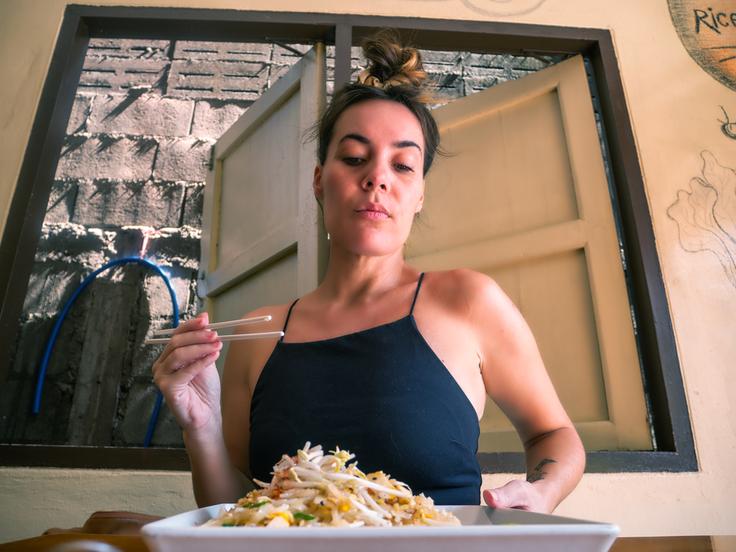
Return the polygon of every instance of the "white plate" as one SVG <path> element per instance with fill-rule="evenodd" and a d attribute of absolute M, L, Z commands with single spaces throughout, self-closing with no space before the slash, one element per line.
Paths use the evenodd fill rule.
<path fill-rule="evenodd" d="M 484 506 L 447 506 L 441 507 L 453 512 L 464 525 L 457 527 L 419 527 L 415 526 L 343 528 L 317 527 L 310 528 L 216 527 L 199 528 L 201 524 L 219 514 L 223 505 L 216 505 L 184 513 L 146 525 L 142 530 L 145 541 L 154 552 L 257 552 L 282 552 L 292 550 L 303 552 L 362 552 L 366 551 L 441 552 L 461 548 L 463 552 L 499 551 L 520 552 L 556 551 L 565 552 L 606 552 L 619 533 L 618 526 L 515 510 L 495 509 Z"/>

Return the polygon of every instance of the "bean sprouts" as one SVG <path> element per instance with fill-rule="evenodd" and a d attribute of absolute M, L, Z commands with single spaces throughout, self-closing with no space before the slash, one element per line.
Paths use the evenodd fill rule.
<path fill-rule="evenodd" d="M 262 488 L 251 491 L 234 505 L 203 525 L 208 526 L 254 526 L 277 527 L 341 526 L 345 527 L 410 525 L 460 525 L 459 520 L 452 514 L 436 508 L 432 499 L 423 494 L 413 495 L 409 486 L 380 471 L 364 474 L 357 466 L 354 455 L 340 448 L 325 455 L 320 445 L 313 446 L 308 442 L 293 456 L 284 455 L 273 468 L 271 483 L 255 481 Z"/>

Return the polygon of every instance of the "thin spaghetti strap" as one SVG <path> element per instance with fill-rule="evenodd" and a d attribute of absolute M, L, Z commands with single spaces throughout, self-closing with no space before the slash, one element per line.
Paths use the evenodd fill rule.
<path fill-rule="evenodd" d="M 279 340 L 279 341 L 283 341 L 285 336 L 287 327 L 292 311 L 293 308 L 298 301 L 300 299 L 298 298 L 293 301 L 288 310 L 284 325 L 282 330 L 283 334 Z"/>
<path fill-rule="evenodd" d="M 414 313 L 413 312 L 416 302 L 422 283 L 425 274 L 426 273 L 422 272 L 419 277 L 417 285 L 411 306 L 409 314 L 410 316 Z"/>

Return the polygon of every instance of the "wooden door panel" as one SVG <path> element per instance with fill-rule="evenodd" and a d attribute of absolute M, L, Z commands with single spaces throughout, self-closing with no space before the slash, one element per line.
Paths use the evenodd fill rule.
<path fill-rule="evenodd" d="M 296 219 L 298 215 L 298 195 L 293 191 L 298 178 L 298 168 L 295 153 L 299 151 L 299 122 L 300 94 L 296 91 L 269 118 L 264 120 L 250 135 L 223 160 L 222 169 L 224 182 L 233 183 L 222 187 L 221 206 L 221 227 L 229 230 L 221 233 L 218 243 L 218 256 L 223 259 L 233 259 L 255 242 L 262 241 L 264 237 L 278 230 L 284 222 Z"/>
<path fill-rule="evenodd" d="M 553 383 L 571 418 L 577 421 L 607 420 L 609 416 L 600 353 L 584 251 L 578 250 L 550 256 L 496 270 L 492 269 L 484 270 L 496 280 L 523 313 L 534 333 L 541 353 Z M 490 402 L 483 421 L 493 419 L 493 425 L 508 425 L 499 409 Z"/>
<path fill-rule="evenodd" d="M 231 287 L 218 295 L 218 307 L 217 314 L 219 320 L 231 320 L 238 319 L 245 313 L 266 305 L 282 304 L 291 300 L 297 296 L 297 287 L 294 275 L 297 269 L 297 260 L 296 253 L 292 252 L 242 281 L 240 285 Z"/>
<path fill-rule="evenodd" d="M 531 98 L 524 104 L 515 103 L 508 109 L 498 108 L 470 119 L 454 120 L 443 114 L 437 116 L 438 124 L 446 123 L 449 127 L 442 126 L 442 144 L 451 157 L 438 160 L 429 177 L 425 193 L 425 209 L 409 244 L 409 255 L 416 256 L 473 242 L 510 235 L 576 219 L 578 211 L 556 94 L 549 92 Z M 423 233 L 431 235 L 432 239 L 422 239 Z M 473 178 L 473 184 L 468 186 L 467 178 Z"/>
<path fill-rule="evenodd" d="M 303 141 L 303 136 L 316 122 L 324 107 L 326 86 L 325 49 L 323 44 L 317 44 L 249 108 L 215 144 L 212 155 L 213 165 L 207 179 L 203 224 L 201 268 L 199 294 L 206 299 L 210 319 L 214 321 L 238 319 L 246 312 L 265 305 L 283 304 L 316 287 L 326 261 L 326 238 L 320 222 L 318 208 L 311 189 L 312 173 L 316 160 L 316 143 Z M 225 355 L 221 355 L 218 364 L 222 364 Z"/>
<path fill-rule="evenodd" d="M 562 401 L 582 435 L 587 449 L 608 448 L 652 449 L 635 338 L 611 202 L 584 65 L 579 56 L 519 80 L 498 85 L 435 110 L 444 147 L 451 155 L 439 158 L 427 178 L 424 208 L 406 246 L 407 260 L 425 271 L 464 267 L 480 270 L 494 277 L 520 308 L 536 337 L 546 365 Z M 514 440 L 509 423 L 495 405 L 489 403 L 482 423 L 481 450 L 502 451 Z"/>

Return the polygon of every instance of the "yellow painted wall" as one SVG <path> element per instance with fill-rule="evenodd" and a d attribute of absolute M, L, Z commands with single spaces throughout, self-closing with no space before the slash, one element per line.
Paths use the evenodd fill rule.
<path fill-rule="evenodd" d="M 700 151 L 709 150 L 724 164 L 736 168 L 736 142 L 725 137 L 719 130 L 720 104 L 736 115 L 736 94 L 702 71 L 685 51 L 671 23 L 666 0 L 513 0 L 520 7 L 538 7 L 517 15 L 494 15 L 486 12 L 507 10 L 510 4 L 494 0 L 355 0 L 351 2 L 278 0 L 126 0 L 126 5 L 355 13 L 452 19 L 491 20 L 612 29 L 639 154 L 676 336 L 700 466 L 698 473 L 587 474 L 575 492 L 557 509 L 560 514 L 617 522 L 625 535 L 736 534 L 736 474 L 736 407 L 730 399 L 736 392 L 736 333 L 733 328 L 736 309 L 736 286 L 730 284 L 716 256 L 709 253 L 688 253 L 679 245 L 676 224 L 665 214 L 680 189 L 687 189 L 691 179 L 701 173 Z M 167 514 L 193 507 L 187 474 L 113 471 L 0 468 L 0 541 L 31 536 L 52 525 L 78 525 L 95 509 L 123 508 L 145 512 Z M 0 0 L 0 128 L 0 222 L 5 220 L 66 1 L 62 0 Z M 503 483 L 510 475 L 485 476 L 484 485 Z M 98 0 L 89 4 L 115 5 L 121 2 Z"/>
<path fill-rule="evenodd" d="M 3 519 L 0 523 L 0 542 L 34 536 L 51 527 L 80 527 L 93 511 L 125 510 L 168 516 L 196 507 L 192 494 L 190 473 L 185 472 L 104 470 L 41 468 L 0 468 L 0 515 Z"/>

